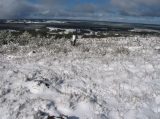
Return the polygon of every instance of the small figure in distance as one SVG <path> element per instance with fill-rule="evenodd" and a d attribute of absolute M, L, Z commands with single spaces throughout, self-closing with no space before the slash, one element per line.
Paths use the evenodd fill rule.
<path fill-rule="evenodd" d="M 76 45 L 76 41 L 77 41 L 76 35 L 72 35 L 71 45 L 74 46 Z"/>
<path fill-rule="evenodd" d="M 77 29 L 76 28 L 76 33 L 72 35 L 71 44 L 72 46 L 76 46 L 77 39 L 78 37 L 77 33 Z"/>

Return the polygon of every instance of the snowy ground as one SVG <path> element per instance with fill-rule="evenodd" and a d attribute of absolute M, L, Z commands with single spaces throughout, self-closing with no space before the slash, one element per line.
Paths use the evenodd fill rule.
<path fill-rule="evenodd" d="M 32 49 L 28 46 L 19 47 L 19 51 L 12 53 L 8 53 L 0 54 L 0 119 L 50 119 L 55 119 L 50 116 L 56 116 L 58 117 L 64 115 L 68 116 L 68 119 L 160 119 L 160 38 L 151 36 L 153 37 L 127 37 L 96 39 L 79 39 L 77 46 L 74 47 L 70 46 L 70 41 L 64 41 L 63 44 L 52 44 L 47 47 L 41 47 Z M 2 46 L 3 49 L 8 46 Z"/>

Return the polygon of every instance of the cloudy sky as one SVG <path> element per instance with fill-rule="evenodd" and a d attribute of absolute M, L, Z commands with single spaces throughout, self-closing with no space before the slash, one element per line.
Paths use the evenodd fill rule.
<path fill-rule="evenodd" d="M 40 18 L 48 19 L 55 18 L 65 18 L 80 19 L 101 20 L 112 21 L 129 22 L 150 23 L 156 24 L 160 24 L 160 0 L 0 0 L 0 18 L 2 19 L 6 19 L 27 18 L 35 18 L 33 19 Z"/>

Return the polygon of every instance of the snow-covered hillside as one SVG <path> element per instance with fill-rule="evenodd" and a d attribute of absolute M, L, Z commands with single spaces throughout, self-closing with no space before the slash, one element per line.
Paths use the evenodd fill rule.
<path fill-rule="evenodd" d="M 8 52 L 2 53 L 0 55 L 0 119 L 53 119 L 55 118 L 52 116 L 71 119 L 160 119 L 160 37 L 140 37 L 121 37 L 113 38 L 113 37 L 101 39 L 79 39 L 76 47 L 70 46 L 70 41 L 61 39 L 62 42 L 56 42 L 47 46 L 35 47 L 31 45 L 21 46 L 16 45 L 17 51 L 12 53 Z M 1 50 L 8 50 L 9 45 L 1 46 Z"/>

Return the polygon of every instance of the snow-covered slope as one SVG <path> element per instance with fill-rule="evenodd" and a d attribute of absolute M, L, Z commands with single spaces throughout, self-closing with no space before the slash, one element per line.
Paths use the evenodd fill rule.
<path fill-rule="evenodd" d="M 157 37 L 126 37 L 128 38 L 120 37 L 118 38 L 92 39 L 79 39 L 77 47 L 71 47 L 69 41 L 64 41 L 63 45 L 61 45 L 64 50 L 57 53 L 44 47 L 38 48 L 33 51 L 29 48 L 25 53 L 19 52 L 11 54 L 0 54 L 0 119 L 46 119 L 52 116 L 58 117 L 64 115 L 70 119 L 160 119 L 160 43 L 160 39 Z M 49 47 L 52 48 L 56 45 L 51 46 Z M 25 45 L 24 49 L 28 47 Z"/>

